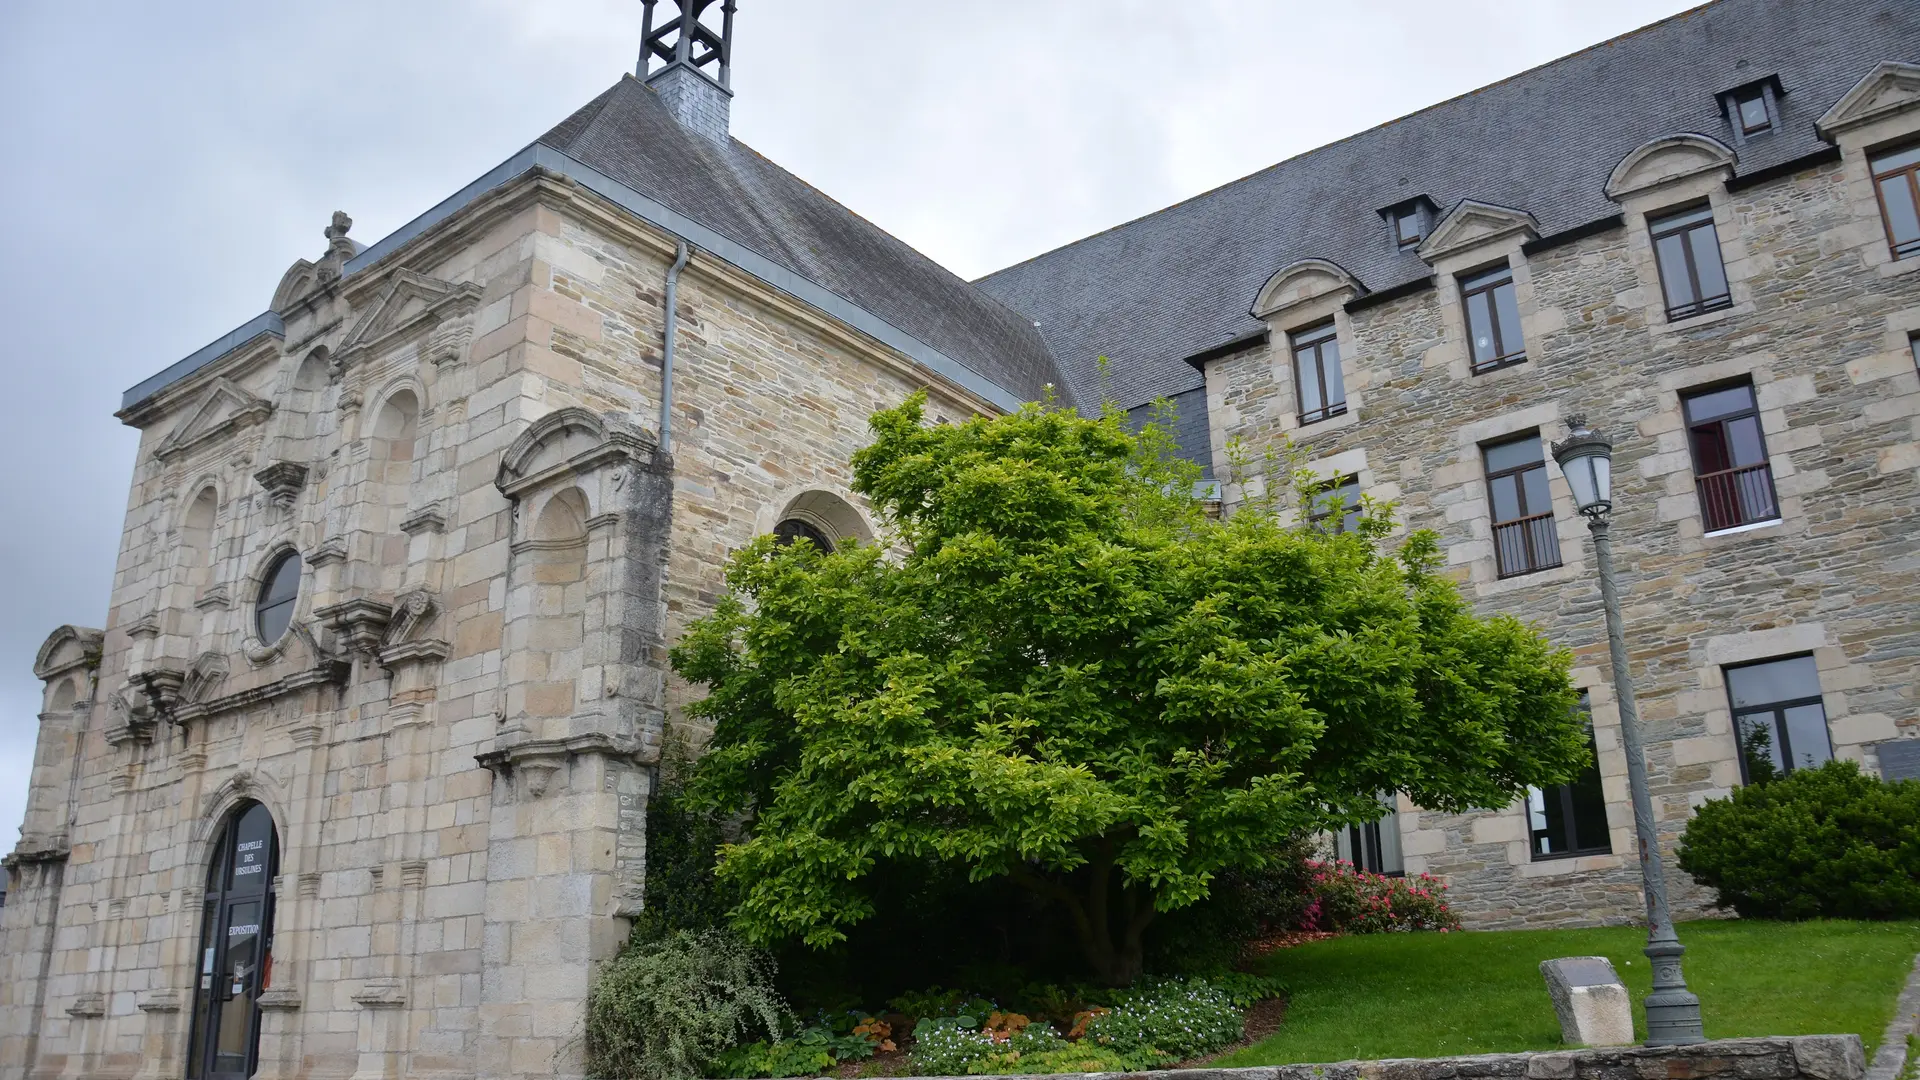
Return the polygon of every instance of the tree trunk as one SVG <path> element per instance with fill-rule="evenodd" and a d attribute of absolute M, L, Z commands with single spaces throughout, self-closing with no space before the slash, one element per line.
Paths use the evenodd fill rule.
<path fill-rule="evenodd" d="M 1101 853 L 1085 868 L 1085 889 L 1077 893 L 1067 885 L 1024 870 L 1014 873 L 1013 881 L 1063 905 L 1073 921 L 1077 943 L 1091 971 L 1099 981 L 1112 987 L 1131 986 L 1144 971 L 1144 931 L 1156 914 L 1151 891 L 1122 886 L 1119 890 L 1119 911 L 1115 911 L 1111 848 L 1103 843 Z"/>

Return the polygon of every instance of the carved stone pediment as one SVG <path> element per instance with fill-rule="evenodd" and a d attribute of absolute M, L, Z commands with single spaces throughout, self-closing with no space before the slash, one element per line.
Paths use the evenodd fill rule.
<path fill-rule="evenodd" d="M 187 413 L 187 418 L 156 446 L 155 456 L 163 460 L 176 456 L 241 429 L 264 421 L 273 412 L 273 404 L 249 393 L 225 377 L 215 377 L 196 403 Z"/>
<path fill-rule="evenodd" d="M 409 334 L 429 333 L 435 361 L 449 347 L 448 336 L 459 337 L 449 324 L 466 318 L 477 308 L 483 289 L 475 283 L 453 283 L 402 269 L 348 332 L 336 354 L 344 362 L 351 363 L 355 353 L 378 353 Z M 450 343 L 457 352 L 464 340 Z"/>
<path fill-rule="evenodd" d="M 1517 235 L 1523 235 L 1530 239 L 1538 236 L 1538 225 L 1532 215 L 1524 211 L 1469 199 L 1461 202 L 1437 225 L 1430 236 L 1418 246 L 1417 255 L 1430 264 L 1448 255 L 1482 246 Z"/>
<path fill-rule="evenodd" d="M 382 666 L 390 670 L 406 664 L 442 661 L 451 653 L 450 645 L 444 640 L 428 636 L 437 619 L 439 611 L 437 599 L 425 589 L 416 589 L 396 596 L 391 621 L 387 629 L 385 641 L 377 654 Z"/>
<path fill-rule="evenodd" d="M 1878 64 L 1817 121 L 1816 128 L 1824 138 L 1835 141 L 1840 133 L 1920 106 L 1920 65 L 1889 60 Z"/>
<path fill-rule="evenodd" d="M 543 485 L 587 473 L 614 462 L 625 460 L 651 466 L 657 446 L 654 434 L 611 415 L 601 416 L 579 407 L 566 407 L 537 419 L 511 444 L 503 456 L 495 482 L 502 494 L 513 500 Z"/>
<path fill-rule="evenodd" d="M 180 701 L 184 704 L 199 704 L 212 698 L 226 678 L 229 672 L 229 661 L 221 654 L 209 651 L 200 654 L 191 665 L 179 693 Z"/>
<path fill-rule="evenodd" d="M 1607 195 L 1616 201 L 1686 179 L 1718 170 L 1731 170 L 1736 160 L 1734 151 L 1716 139 L 1694 133 L 1676 133 L 1648 141 L 1627 154 L 1615 167 L 1605 187 Z"/>
<path fill-rule="evenodd" d="M 299 301 L 318 289 L 321 285 L 316 265 L 303 257 L 297 260 L 285 273 L 272 298 L 270 310 L 283 315 Z"/>
<path fill-rule="evenodd" d="M 43 681 L 50 680 L 76 668 L 97 666 L 100 660 L 104 635 L 101 630 L 70 625 L 63 625 L 50 634 L 38 651 L 33 666 L 35 676 Z"/>
<path fill-rule="evenodd" d="M 1337 264 L 1323 259 L 1307 259 L 1297 261 L 1279 270 L 1263 285 L 1250 310 L 1252 317 L 1264 320 L 1278 316 L 1298 306 L 1335 293 L 1343 294 L 1349 299 L 1364 294 L 1366 290 L 1357 279 Z"/>

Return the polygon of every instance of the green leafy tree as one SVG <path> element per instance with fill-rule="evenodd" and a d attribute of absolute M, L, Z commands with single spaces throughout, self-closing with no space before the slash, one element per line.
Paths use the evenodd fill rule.
<path fill-rule="evenodd" d="M 1042 406 L 954 425 L 928 426 L 920 397 L 871 418 L 875 442 L 854 456 L 854 485 L 891 524 L 893 548 L 849 546 L 828 554 L 762 537 L 730 563 L 730 593 L 672 651 L 676 671 L 710 691 L 692 710 L 714 728 L 689 790 L 713 809 L 749 823 L 741 841 L 723 848 L 717 871 L 740 899 L 730 917 L 748 939 L 829 945 L 875 910 L 866 883 L 886 861 L 950 860 L 979 881 L 1000 876 L 1063 907 L 1091 970 L 1118 985 L 1141 973 L 1143 932 L 1156 915 L 1198 902 L 1223 871 L 1257 869 L 1294 834 L 1378 818 L 1380 792 L 1403 791 L 1424 807 L 1449 811 L 1509 803 L 1525 785 L 1564 782 L 1587 756 L 1564 655 L 1510 617 L 1475 618 L 1439 569 L 1435 538 L 1416 532 L 1388 555 L 1389 508 L 1368 503 L 1355 530 L 1282 527 L 1268 504 L 1214 519 L 1193 494 L 1194 467 L 1174 457 L 1158 425 L 1136 433 L 1115 409 L 1096 419 Z"/>

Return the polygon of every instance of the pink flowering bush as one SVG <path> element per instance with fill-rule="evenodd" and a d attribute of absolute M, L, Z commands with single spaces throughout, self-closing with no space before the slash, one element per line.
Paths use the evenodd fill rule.
<path fill-rule="evenodd" d="M 1345 860 L 1327 862 L 1308 860 L 1308 901 L 1296 927 L 1301 930 L 1364 933 L 1427 930 L 1447 931 L 1460 929 L 1460 921 L 1445 902 L 1446 885 L 1427 873 L 1412 877 L 1392 877 L 1359 869 Z"/>

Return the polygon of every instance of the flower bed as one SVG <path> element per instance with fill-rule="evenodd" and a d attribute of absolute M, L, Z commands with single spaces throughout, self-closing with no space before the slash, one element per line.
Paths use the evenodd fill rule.
<path fill-rule="evenodd" d="M 1393 877 L 1357 868 L 1347 861 L 1320 862 L 1309 861 L 1309 900 L 1300 919 L 1299 930 L 1356 933 L 1399 932 L 1418 930 L 1450 931 L 1460 929 L 1460 921 L 1445 902 L 1446 885 L 1427 873 L 1413 878 Z"/>

